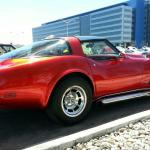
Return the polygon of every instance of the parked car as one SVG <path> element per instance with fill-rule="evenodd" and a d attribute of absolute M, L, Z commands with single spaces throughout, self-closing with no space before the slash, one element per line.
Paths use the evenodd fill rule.
<path fill-rule="evenodd" d="M 50 117 L 52 117 L 61 122 L 69 124 L 73 124 L 83 119 L 89 112 L 92 102 L 99 102 L 108 103 L 141 97 L 150 95 L 150 59 L 142 57 L 135 57 L 121 52 L 107 40 L 91 36 L 78 36 L 76 37 L 53 38 L 37 42 L 32 44 L 7 53 L 0 56 L 0 108 L 37 108 L 45 110 Z"/>
<path fill-rule="evenodd" d="M 138 53 L 127 49 L 120 46 L 117 46 L 116 48 L 123 53 L 129 55 L 127 56 L 138 57 L 145 57 L 146 58 L 150 56 L 150 55 L 147 54 L 149 53 L 143 52 L 145 51 L 139 52 Z M 140 51 L 139 49 L 138 51 Z"/>
<path fill-rule="evenodd" d="M 133 54 L 138 54 L 136 55 L 141 54 L 143 54 L 143 51 L 141 51 L 135 47 L 129 46 L 128 48 L 127 46 L 126 53 L 130 54 L 128 53 Z"/>
<path fill-rule="evenodd" d="M 149 57 L 150 55 L 150 51 L 147 50 L 149 49 L 143 49 L 145 48 L 138 49 L 135 47 L 129 46 L 128 48 L 124 48 L 120 46 L 115 47 L 123 53 L 125 53 L 131 56 L 133 55 L 135 57 Z"/>
<path fill-rule="evenodd" d="M 147 47 L 145 46 L 141 48 L 141 52 L 142 51 L 145 53 L 150 53 L 150 47 Z"/>
<path fill-rule="evenodd" d="M 141 48 L 149 51 L 150 51 L 150 47 L 145 46 L 143 47 Z"/>
<path fill-rule="evenodd" d="M 0 55 L 1 55 L 5 53 L 10 52 L 10 51 L 15 49 L 15 47 L 11 44 L 0 44 Z"/>

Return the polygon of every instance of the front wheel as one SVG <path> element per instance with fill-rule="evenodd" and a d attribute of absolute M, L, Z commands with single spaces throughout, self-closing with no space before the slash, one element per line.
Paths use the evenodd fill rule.
<path fill-rule="evenodd" d="M 91 106 L 92 100 L 92 91 L 90 86 L 88 82 L 85 80 L 81 78 L 76 78 L 72 77 L 74 78 L 70 78 L 63 81 L 57 86 L 53 94 L 49 104 L 47 110 L 48 115 L 54 117 L 58 120 L 64 123 L 74 124 L 84 118 L 87 114 L 88 113 Z"/>

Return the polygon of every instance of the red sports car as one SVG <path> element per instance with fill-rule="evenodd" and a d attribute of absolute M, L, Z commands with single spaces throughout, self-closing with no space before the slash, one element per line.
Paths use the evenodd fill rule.
<path fill-rule="evenodd" d="M 0 108 L 38 108 L 46 110 L 48 115 L 64 123 L 68 123 L 72 124 L 81 120 L 87 115 L 93 101 L 102 101 L 103 103 L 107 103 L 139 97 L 145 96 L 149 96 L 150 90 L 150 58 L 136 57 L 125 54 L 123 54 L 107 40 L 91 36 L 79 36 L 77 37 L 67 37 L 46 39 L 15 50 L 0 56 Z"/>

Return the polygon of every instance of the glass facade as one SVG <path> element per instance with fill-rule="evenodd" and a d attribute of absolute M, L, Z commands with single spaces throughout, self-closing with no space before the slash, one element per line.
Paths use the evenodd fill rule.
<path fill-rule="evenodd" d="M 90 30 L 91 35 L 102 36 L 100 37 L 106 38 L 112 42 L 114 43 L 118 43 L 131 42 L 132 28 L 132 24 L 131 26 L 132 20 L 132 8 L 131 8 L 128 6 L 120 5 L 122 6 L 119 6 L 104 10 L 95 12 L 90 14 L 91 19 L 89 20 L 91 21 L 90 24 L 91 25 Z"/>
<path fill-rule="evenodd" d="M 32 32 L 33 36 L 33 41 L 38 41 L 47 37 L 48 36 L 52 35 L 59 36 L 76 35 L 80 35 L 80 21 L 79 17 L 74 17 L 70 19 L 65 19 L 52 22 L 43 24 L 39 27 L 33 28 Z"/>
<path fill-rule="evenodd" d="M 134 43 L 137 47 L 141 47 L 142 43 L 143 45 L 145 44 L 150 45 L 150 0 L 130 0 L 130 1 L 103 8 L 95 10 L 85 13 L 66 18 L 46 23 L 45 23 L 40 26 L 32 29 L 33 35 L 33 41 L 38 41 L 45 38 L 50 35 L 61 36 L 87 35 L 91 35 L 100 36 L 108 39 L 112 42 L 117 44 L 122 43 L 129 44 Z"/>
<path fill-rule="evenodd" d="M 144 45 L 150 46 L 150 0 L 145 0 L 144 11 L 145 15 L 144 22 Z"/>

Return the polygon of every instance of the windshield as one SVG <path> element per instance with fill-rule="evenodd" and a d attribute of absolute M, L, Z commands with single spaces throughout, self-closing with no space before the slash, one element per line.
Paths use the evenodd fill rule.
<path fill-rule="evenodd" d="M 7 53 L 0 56 L 0 60 L 15 58 L 19 58 L 36 57 L 42 57 L 57 56 L 70 54 L 70 50 L 66 42 L 64 41 L 66 40 L 58 39 L 54 39 L 50 40 L 47 40 L 33 43 L 33 44 L 26 46 L 22 47 Z"/>

